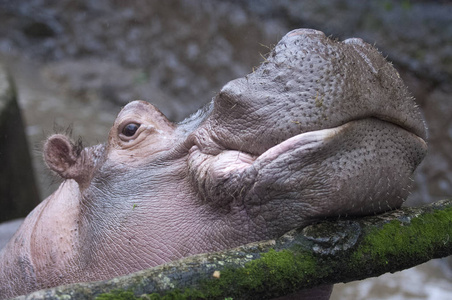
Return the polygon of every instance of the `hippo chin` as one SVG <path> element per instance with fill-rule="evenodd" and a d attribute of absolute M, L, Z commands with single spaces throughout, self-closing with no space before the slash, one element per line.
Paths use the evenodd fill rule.
<path fill-rule="evenodd" d="M 329 39 L 322 32 L 311 30 L 295 30 L 285 36 L 255 72 L 226 84 L 209 105 L 179 124 L 172 123 L 151 104 L 141 101 L 131 102 L 121 110 L 110 132 L 107 143 L 87 148 L 80 147 L 64 135 L 56 134 L 49 137 L 44 146 L 44 158 L 48 167 L 65 180 L 58 189 L 31 212 L 15 235 L 0 253 L 0 299 L 62 284 L 106 279 L 148 268 L 194 254 L 221 250 L 256 241 L 276 238 L 290 230 L 329 216 L 363 215 L 383 212 L 400 207 L 408 193 L 411 175 L 426 154 L 426 130 L 419 111 L 395 69 L 372 47 L 359 39 L 349 39 L 342 42 Z"/>

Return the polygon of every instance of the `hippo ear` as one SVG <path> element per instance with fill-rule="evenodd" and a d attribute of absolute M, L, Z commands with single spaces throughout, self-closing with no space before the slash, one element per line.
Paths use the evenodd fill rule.
<path fill-rule="evenodd" d="M 69 138 L 64 135 L 60 134 L 54 134 L 48 138 L 44 145 L 44 153 L 43 153 L 45 161 L 49 168 L 65 179 L 76 179 L 80 174 L 79 166 L 80 154 L 82 150 L 81 147 L 77 147 Z"/>

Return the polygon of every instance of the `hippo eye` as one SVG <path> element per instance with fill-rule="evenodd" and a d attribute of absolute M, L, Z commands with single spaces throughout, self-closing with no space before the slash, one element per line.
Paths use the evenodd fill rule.
<path fill-rule="evenodd" d="M 132 123 L 128 123 L 122 130 L 122 134 L 127 137 L 131 137 L 134 136 L 134 135 L 139 128 L 140 126 L 140 124 Z"/>

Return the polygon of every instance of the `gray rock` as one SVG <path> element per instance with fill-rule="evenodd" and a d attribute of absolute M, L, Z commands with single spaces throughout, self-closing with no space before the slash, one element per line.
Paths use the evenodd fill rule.
<path fill-rule="evenodd" d="M 2 249 L 20 226 L 22 223 L 24 219 L 17 219 L 9 221 L 0 224 L 0 249 Z"/>
<path fill-rule="evenodd" d="M 11 81 L 2 66 L 0 66 L 0 167 L 0 222 L 26 216 L 39 202 L 38 197 L 38 192 L 35 183 L 32 170 L 31 161 L 19 108 L 16 99 L 15 91 Z"/>

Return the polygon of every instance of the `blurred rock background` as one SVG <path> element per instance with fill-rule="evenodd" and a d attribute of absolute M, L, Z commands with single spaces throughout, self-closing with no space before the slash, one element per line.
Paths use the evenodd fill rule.
<path fill-rule="evenodd" d="M 0 223 L 4 221 L 19 218 L 35 207 L 40 202 L 36 184 L 34 178 L 32 164 L 20 110 L 18 105 L 16 92 L 12 79 L 0 63 L 0 165 L 3 171 L 0 174 Z"/>
<path fill-rule="evenodd" d="M 152 102 L 174 121 L 179 121 L 209 101 L 229 80 L 246 75 L 261 62 L 274 44 L 289 30 L 304 27 L 318 29 L 335 38 L 359 37 L 376 46 L 397 68 L 423 111 L 429 130 L 429 154 L 414 177 L 415 187 L 406 205 L 416 205 L 450 197 L 452 192 L 452 5 L 450 1 L 400 0 L 362 1 L 358 0 L 278 1 L 253 0 L 249 1 L 230 0 L 226 1 L 140 0 L 130 1 L 108 0 L 88 1 L 0 0 L 0 61 L 8 67 L 16 84 L 19 104 L 25 121 L 25 129 L 33 157 L 33 164 L 42 200 L 51 193 L 58 182 L 43 165 L 40 151 L 42 140 L 60 127 L 72 126 L 75 137 L 82 136 L 88 145 L 104 141 L 120 107 L 131 100 L 142 99 Z M 407 271 L 334 288 L 333 299 L 452 299 L 452 271 L 447 260 L 441 260 Z M 11 172 L 3 167 L 2 172 Z"/>

